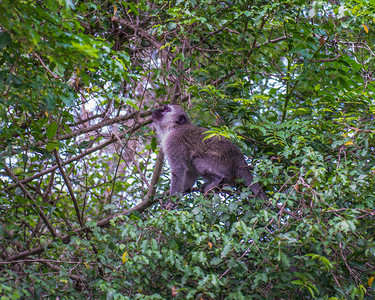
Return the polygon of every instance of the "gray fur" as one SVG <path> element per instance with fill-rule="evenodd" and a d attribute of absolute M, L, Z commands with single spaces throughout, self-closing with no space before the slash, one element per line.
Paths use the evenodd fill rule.
<path fill-rule="evenodd" d="M 198 177 L 202 177 L 205 181 L 202 189 L 205 193 L 214 188 L 224 184 L 234 185 L 237 178 L 242 178 L 255 195 L 267 200 L 266 194 L 258 183 L 252 184 L 253 177 L 240 150 L 227 139 L 222 137 L 213 137 L 203 140 L 205 136 L 203 133 L 208 129 L 193 125 L 190 121 L 187 115 L 181 107 L 176 105 L 166 105 L 163 109 L 155 110 L 152 115 L 161 144 L 162 149 L 167 157 L 172 172 L 171 179 L 170 195 L 183 194 L 191 189 Z"/>

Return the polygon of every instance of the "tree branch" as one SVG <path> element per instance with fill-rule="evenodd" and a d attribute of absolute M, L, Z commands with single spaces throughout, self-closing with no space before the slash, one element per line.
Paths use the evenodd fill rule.
<path fill-rule="evenodd" d="M 80 214 L 79 209 L 75 195 L 72 187 L 64 170 L 59 156 L 57 150 L 55 149 L 54 151 L 54 155 L 59 169 L 65 183 L 68 188 L 69 193 L 74 205 L 74 206 L 78 221 L 81 227 L 83 228 L 85 227 Z"/>
<path fill-rule="evenodd" d="M 153 176 L 150 183 L 150 187 L 149 188 L 146 196 L 146 200 L 153 201 L 150 199 L 153 199 L 156 191 L 156 185 L 159 179 L 161 174 L 164 161 L 164 155 L 162 151 L 160 150 L 158 155 L 156 161 L 154 169 Z"/>
<path fill-rule="evenodd" d="M 82 134 L 85 133 L 97 130 L 103 127 L 111 125 L 117 123 L 121 123 L 130 119 L 134 119 L 139 113 L 139 117 L 145 117 L 151 115 L 151 114 L 150 110 L 149 112 L 134 112 L 127 115 L 119 116 L 111 119 L 105 120 L 94 125 L 89 127 L 74 131 L 73 132 L 64 134 L 58 137 L 59 140 L 63 140 L 71 138 Z"/>
<path fill-rule="evenodd" d="M 58 237 L 57 236 L 54 230 L 49 222 L 47 218 L 41 209 L 37 204 L 30 193 L 29 192 L 21 182 L 15 175 L 8 167 L 4 161 L 4 168 L 9 177 L 13 179 L 16 183 L 16 184 L 23 192 L 29 200 L 34 209 L 36 210 L 46 225 L 48 229 L 53 237 L 54 238 Z"/>
<path fill-rule="evenodd" d="M 113 135 L 109 140 L 92 148 L 91 148 L 76 156 L 66 160 L 67 161 L 61 161 L 63 166 L 73 162 L 82 158 L 107 146 L 117 141 L 117 138 Z M 58 169 L 58 165 L 54 165 L 54 166 L 49 168 L 34 175 L 28 178 L 24 179 L 20 181 L 22 184 L 28 183 L 36 179 L 54 171 Z M 153 120 L 149 119 L 147 120 L 146 120 L 142 123 L 119 135 L 120 138 L 124 137 L 125 135 L 130 134 L 138 129 L 143 126 L 151 123 L 152 121 Z M 7 187 L 2 190 L 0 190 L 0 192 L 5 192 L 10 190 L 16 187 L 18 185 L 16 184 Z"/>
<path fill-rule="evenodd" d="M 254 44 L 252 48 L 260 48 L 271 43 L 277 43 L 281 41 L 286 40 L 288 37 L 284 35 L 284 36 L 270 40 L 261 44 L 255 45 Z"/>
<path fill-rule="evenodd" d="M 151 206 L 158 201 L 156 199 L 148 200 L 148 197 L 146 200 L 137 205 L 132 208 L 125 211 L 108 217 L 104 219 L 97 222 L 97 227 L 107 227 L 110 223 L 110 221 L 119 217 L 124 216 L 136 211 L 141 213 L 147 208 Z M 52 247 L 53 242 L 49 242 L 43 246 L 39 247 L 29 250 L 21 252 L 12 256 L 7 259 L 8 262 L 14 262 L 20 259 L 33 255 L 37 255 L 42 253 L 48 249 Z M 82 232 L 88 228 L 80 227 L 65 235 L 60 238 L 63 243 L 69 243 L 71 236 L 78 234 Z"/>
<path fill-rule="evenodd" d="M 32 52 L 35 57 L 40 61 L 42 65 L 52 77 L 56 79 L 61 79 L 65 77 L 61 77 L 55 74 L 47 67 L 42 59 L 34 52 Z"/>
<path fill-rule="evenodd" d="M 164 50 L 162 48 L 164 45 L 155 39 L 155 37 L 151 35 L 141 28 L 134 25 L 126 20 L 117 18 L 118 17 L 113 17 L 112 20 L 114 23 L 118 23 L 132 30 L 135 34 L 139 35 L 150 43 L 151 45 L 160 50 Z M 163 51 L 166 55 L 175 58 L 174 54 L 169 52 Z"/>

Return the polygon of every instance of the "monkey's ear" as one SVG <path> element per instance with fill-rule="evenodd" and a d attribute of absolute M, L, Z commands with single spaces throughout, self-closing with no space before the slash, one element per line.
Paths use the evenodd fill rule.
<path fill-rule="evenodd" d="M 187 118 L 185 116 L 181 115 L 182 116 L 179 116 L 176 122 L 177 125 L 181 125 L 187 123 Z"/>

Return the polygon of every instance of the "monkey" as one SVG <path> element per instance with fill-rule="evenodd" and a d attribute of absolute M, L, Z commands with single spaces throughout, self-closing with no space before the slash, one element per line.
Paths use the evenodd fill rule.
<path fill-rule="evenodd" d="M 152 119 L 156 129 L 160 142 L 162 150 L 166 156 L 171 170 L 170 196 L 188 193 L 198 178 L 202 177 L 205 181 L 201 188 L 205 194 L 215 188 L 227 184 L 235 187 L 236 179 L 242 178 L 246 184 L 256 196 L 266 200 L 268 199 L 262 187 L 257 183 L 252 184 L 253 178 L 245 159 L 239 148 L 230 142 L 227 138 L 216 136 L 205 139 L 205 132 L 209 129 L 193 125 L 189 119 L 185 111 L 179 105 L 165 105 L 163 108 L 152 111 Z"/>

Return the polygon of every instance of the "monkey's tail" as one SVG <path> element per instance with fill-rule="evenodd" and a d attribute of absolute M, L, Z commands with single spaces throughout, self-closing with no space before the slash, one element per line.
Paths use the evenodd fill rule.
<path fill-rule="evenodd" d="M 252 183 L 253 181 L 253 177 L 248 168 L 249 167 L 241 167 L 243 168 L 239 168 L 239 177 L 244 179 L 246 183 L 247 186 L 249 187 L 256 197 L 259 197 L 265 200 L 268 200 L 268 198 L 264 191 L 260 185 L 259 183 Z"/>

